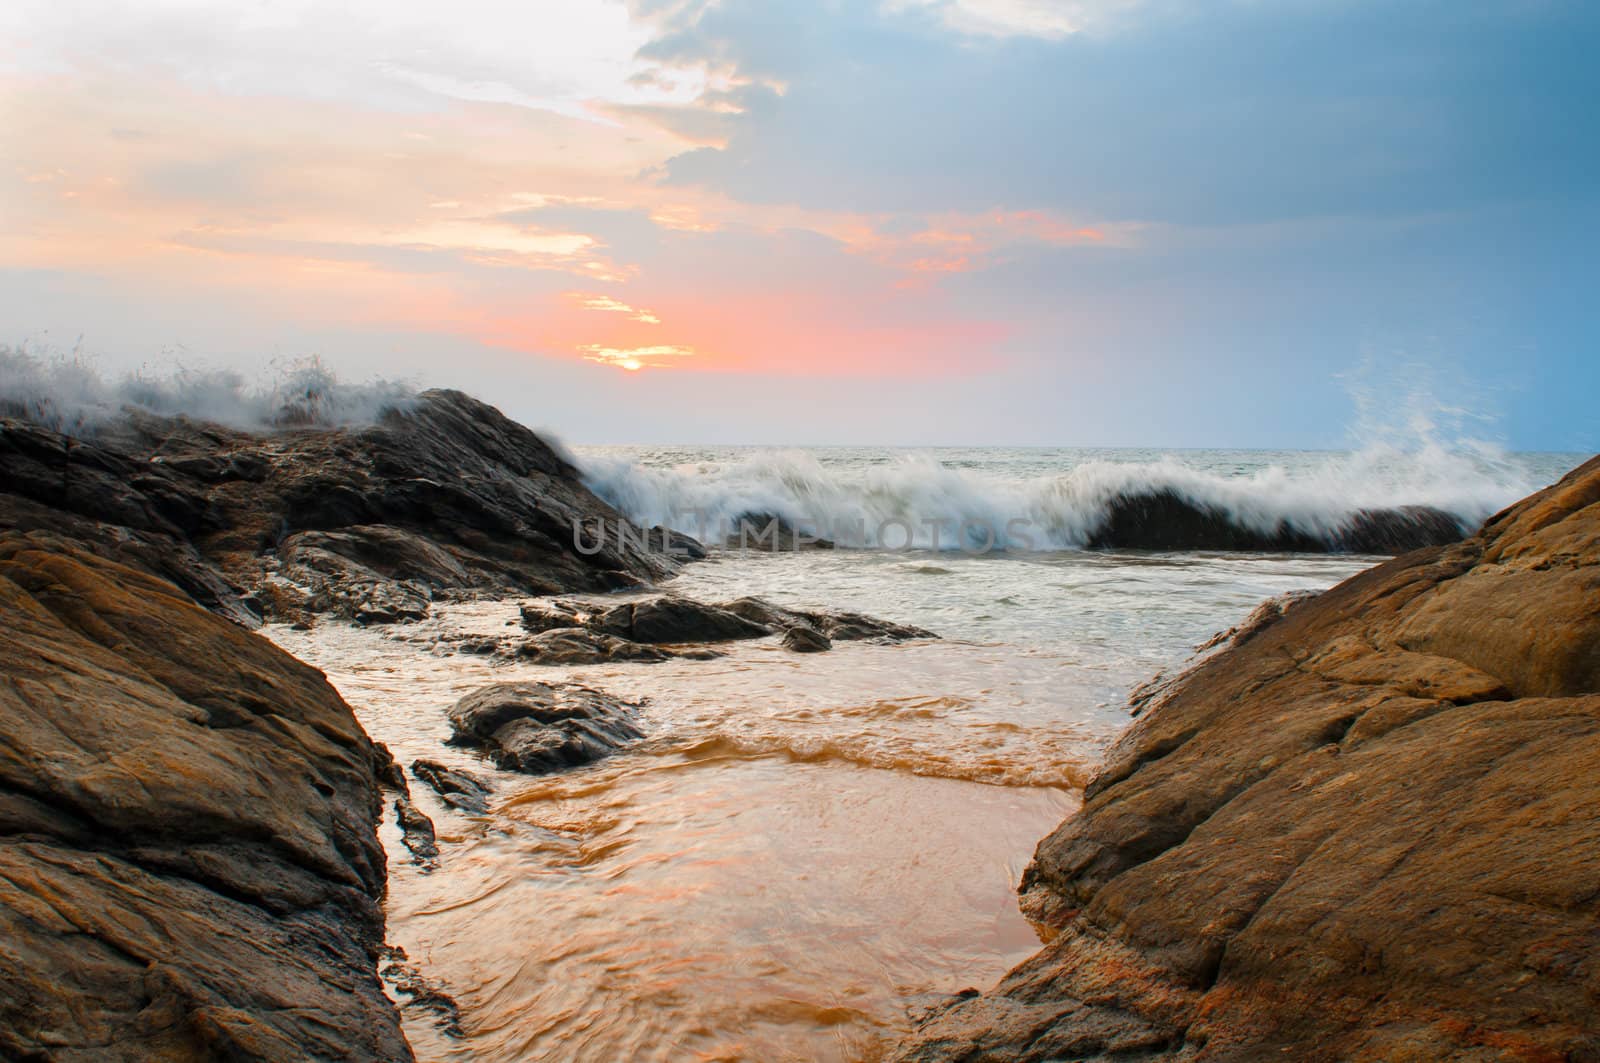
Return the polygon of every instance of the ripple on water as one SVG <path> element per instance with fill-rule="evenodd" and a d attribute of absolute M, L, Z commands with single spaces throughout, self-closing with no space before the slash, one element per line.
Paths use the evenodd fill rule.
<path fill-rule="evenodd" d="M 797 606 L 853 608 L 939 631 L 945 640 L 896 646 L 840 644 L 831 653 L 798 657 L 769 640 L 732 645 L 723 659 L 554 669 L 448 653 L 449 636 L 503 634 L 516 617 L 515 601 L 441 605 L 430 620 L 387 632 L 328 623 L 308 632 L 268 629 L 280 645 L 326 671 L 369 729 L 404 764 L 425 756 L 486 775 L 496 791 L 487 817 L 450 812 L 419 784 L 412 791 L 438 824 L 442 866 L 431 874 L 408 861 L 390 816 L 381 831 L 391 866 L 388 912 L 391 940 L 461 1002 L 465 1041 L 449 1042 L 420 1017 L 408 1017 L 407 1031 L 423 1060 L 618 1059 L 870 1059 L 932 996 L 990 982 L 1038 946 L 1015 904 L 1014 886 L 1036 842 L 1075 806 L 1077 788 L 1126 719 L 1120 707 L 1127 690 L 1280 590 L 1330 584 L 1361 565 L 1322 558 L 1119 563 L 1115 557 L 939 558 L 939 579 L 905 579 L 906 566 L 932 565 L 920 558 L 835 552 L 723 560 L 690 568 L 677 588 L 708 601 L 754 593 Z M 646 740 L 630 751 L 572 773 L 538 779 L 509 775 L 449 746 L 444 707 L 489 681 L 575 678 L 643 705 Z M 1133 575 L 1148 583 L 1135 595 L 1122 580 Z M 1069 585 L 1041 595 L 1047 577 Z"/>

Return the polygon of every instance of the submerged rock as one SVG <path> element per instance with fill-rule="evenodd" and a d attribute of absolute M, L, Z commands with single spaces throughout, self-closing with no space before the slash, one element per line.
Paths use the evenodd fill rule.
<path fill-rule="evenodd" d="M 261 638 L 200 608 L 175 585 L 35 533 L 0 535 L 0 731 L 0 952 L 0 1058 L 104 1061 L 352 1059 L 398 1061 L 412 1058 L 373 964 L 382 939 L 385 860 L 375 830 L 383 809 L 379 786 L 385 760 L 325 678 Z"/>
<path fill-rule="evenodd" d="M 486 813 L 491 790 L 487 782 L 473 773 L 452 768 L 433 760 L 419 759 L 411 764 L 411 773 L 431 788 L 450 806 L 475 815 L 482 815 Z"/>
<path fill-rule="evenodd" d="M 1054 939 L 987 993 L 957 1000 L 928 1019 L 900 1051 L 903 1059 L 1585 1059 L 1600 1049 L 1593 971 L 1600 967 L 1600 774 L 1600 457 L 1494 518 L 1465 542 L 1412 552 L 1264 617 L 1153 698 L 1086 789 L 1083 808 L 1041 843 L 1023 878 L 1024 907 Z"/>
<path fill-rule="evenodd" d="M 453 744 L 483 750 L 499 768 L 533 774 L 542 774 L 592 762 L 644 736 L 630 719 L 637 706 L 611 697 L 599 691 L 577 685 L 515 682 L 490 685 L 463 697 L 447 713 L 453 729 Z"/>

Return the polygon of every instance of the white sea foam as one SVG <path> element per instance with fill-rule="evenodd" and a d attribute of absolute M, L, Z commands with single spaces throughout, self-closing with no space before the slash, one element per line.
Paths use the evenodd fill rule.
<path fill-rule="evenodd" d="M 233 370 L 174 367 L 112 376 L 105 375 L 93 362 L 74 355 L 38 355 L 24 349 L 0 348 L 0 413 L 25 418 L 69 434 L 86 431 L 122 414 L 128 406 L 163 415 L 184 415 L 251 431 L 312 425 L 331 426 L 372 423 L 386 410 L 411 403 L 415 391 L 406 383 L 378 380 L 358 384 L 342 381 L 316 357 L 274 362 L 254 381 Z"/>
<path fill-rule="evenodd" d="M 692 535 L 714 538 L 745 514 L 772 514 L 849 547 L 903 546 L 909 530 L 917 547 L 932 547 L 937 525 L 940 548 L 980 547 L 992 529 L 1001 548 L 1082 548 L 1106 519 L 1116 498 L 1169 491 L 1196 505 L 1219 509 L 1237 524 L 1269 535 L 1283 526 L 1318 538 L 1337 535 L 1359 510 L 1413 505 L 1432 506 L 1456 516 L 1465 530 L 1549 480 L 1527 462 L 1487 446 L 1449 447 L 1429 444 L 1411 449 L 1382 445 L 1347 454 L 1294 455 L 1295 460 L 1257 462 L 1247 471 L 1207 454 L 1153 456 L 1142 460 L 1092 459 L 1057 451 L 1048 462 L 1028 461 L 1030 476 L 974 471 L 915 455 L 884 463 L 825 462 L 806 451 L 762 451 L 726 459 L 667 467 L 644 465 L 600 454 L 581 459 L 588 486 L 639 524 L 663 524 Z"/>

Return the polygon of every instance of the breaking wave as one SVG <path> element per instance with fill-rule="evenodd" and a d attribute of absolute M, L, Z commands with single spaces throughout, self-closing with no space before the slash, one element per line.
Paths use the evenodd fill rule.
<path fill-rule="evenodd" d="M 68 434 L 82 434 L 125 413 L 130 408 L 167 416 L 183 415 L 252 432 L 297 427 L 328 427 L 374 423 L 385 410 L 404 407 L 414 400 L 414 388 L 402 382 L 379 380 L 362 383 L 343 382 L 317 357 L 275 361 L 264 374 L 253 381 L 235 370 L 174 367 L 163 371 L 142 371 L 111 378 L 90 361 L 74 355 L 38 355 L 24 349 L 0 347 L 0 415 L 19 417 Z"/>
<path fill-rule="evenodd" d="M 1449 513 L 1465 532 L 1549 479 L 1518 457 L 1481 444 L 1460 449 L 1430 445 L 1414 449 L 1380 446 L 1342 455 L 1289 455 L 1247 471 L 1199 455 L 1161 456 L 1146 460 L 1077 460 L 1064 455 L 1053 470 L 1038 470 L 1026 477 L 987 476 L 914 455 L 888 464 L 826 464 L 807 451 L 773 451 L 673 467 L 648 466 L 608 457 L 589 456 L 581 461 L 589 487 L 638 524 L 665 526 L 713 542 L 748 515 L 773 516 L 844 546 L 943 548 L 981 547 L 978 537 L 996 536 L 995 547 L 1015 549 L 1074 549 L 1088 546 L 1122 500 L 1170 495 L 1201 509 L 1222 513 L 1231 524 L 1268 536 L 1288 531 L 1327 541 L 1337 540 L 1364 511 L 1423 506 Z"/>

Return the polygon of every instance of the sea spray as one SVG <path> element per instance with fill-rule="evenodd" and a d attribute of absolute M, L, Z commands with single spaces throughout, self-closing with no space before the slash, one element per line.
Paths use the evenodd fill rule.
<path fill-rule="evenodd" d="M 747 452 L 669 466 L 647 465 L 605 454 L 587 453 L 579 458 L 589 487 L 641 526 L 663 525 L 690 535 L 719 539 L 723 529 L 736 529 L 753 516 L 775 518 L 846 547 L 933 548 L 964 551 L 989 540 L 999 549 L 1076 549 L 1090 544 L 1120 500 L 1169 494 L 1263 536 L 1288 532 L 1334 541 L 1365 511 L 1429 506 L 1454 516 L 1464 531 L 1540 484 L 1541 474 L 1520 458 L 1483 446 L 1455 448 L 1431 443 L 1408 450 L 1385 443 L 1347 454 L 1254 456 L 1254 468 L 1241 469 L 1210 454 L 1148 455 L 1119 459 L 1104 452 L 1036 451 L 1027 476 L 988 473 L 953 466 L 925 455 L 900 454 L 887 461 L 842 461 L 797 450 Z"/>
<path fill-rule="evenodd" d="M 183 415 L 248 431 L 317 426 L 326 427 L 375 423 L 385 410 L 405 407 L 414 400 L 415 389 L 406 382 L 384 380 L 353 383 L 342 381 L 318 356 L 274 361 L 254 381 L 233 370 L 175 365 L 161 370 L 148 369 L 110 377 L 80 354 L 37 354 L 24 348 L 0 347 L 0 414 L 23 418 L 68 434 L 88 433 L 131 408 L 166 416 Z"/>

